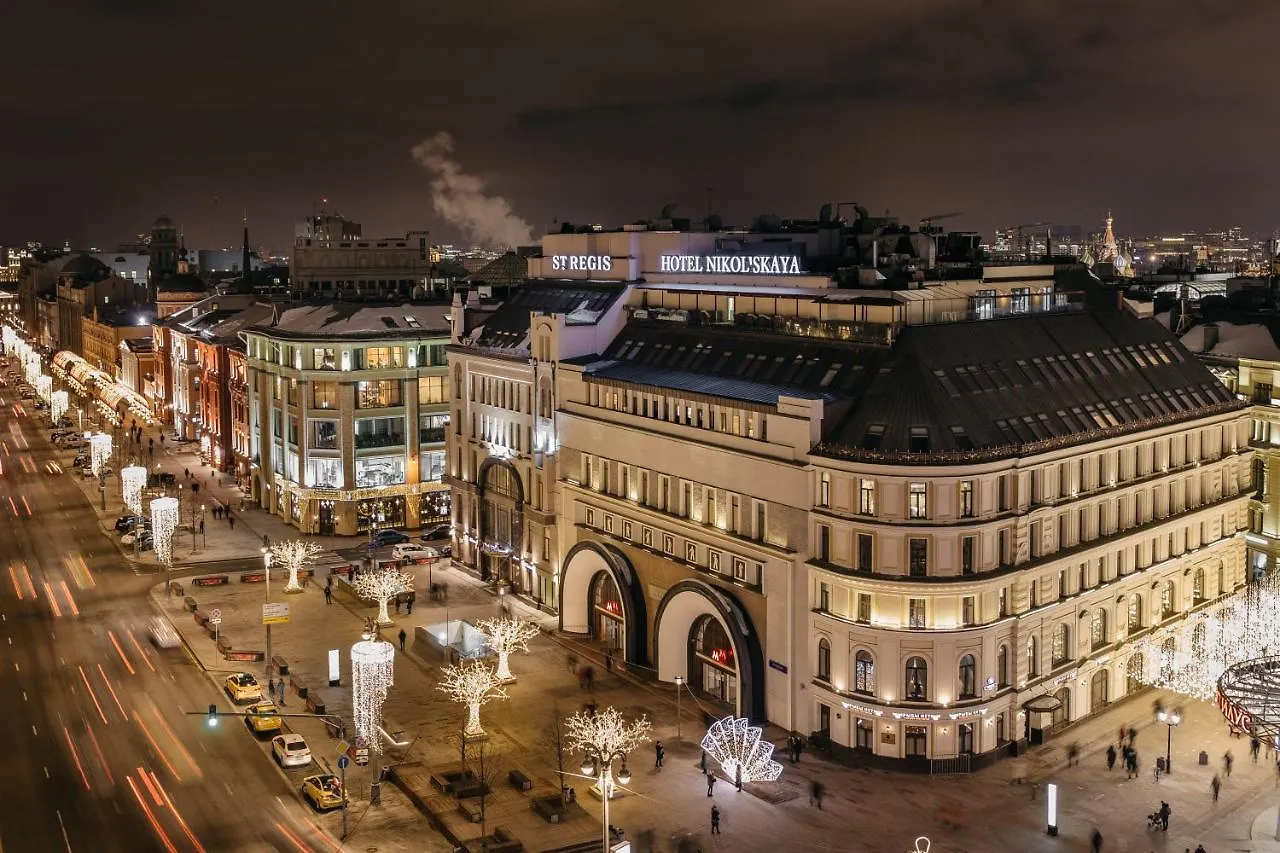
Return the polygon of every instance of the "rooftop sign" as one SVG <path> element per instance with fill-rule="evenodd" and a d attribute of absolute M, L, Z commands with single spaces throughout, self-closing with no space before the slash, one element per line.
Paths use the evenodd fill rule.
<path fill-rule="evenodd" d="M 612 257 L 608 255 L 552 255 L 551 260 L 552 271 L 612 271 Z"/>
<path fill-rule="evenodd" d="M 797 256 L 717 254 L 709 255 L 663 255 L 660 260 L 659 272 L 666 273 L 722 274 L 777 275 L 802 275 Z"/>

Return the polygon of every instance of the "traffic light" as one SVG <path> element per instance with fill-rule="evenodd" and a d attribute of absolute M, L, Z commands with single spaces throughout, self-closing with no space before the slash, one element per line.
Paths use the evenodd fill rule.
<path fill-rule="evenodd" d="M 212 728 L 218 726 L 218 713 L 216 704 L 210 704 L 208 707 L 207 725 Z"/>

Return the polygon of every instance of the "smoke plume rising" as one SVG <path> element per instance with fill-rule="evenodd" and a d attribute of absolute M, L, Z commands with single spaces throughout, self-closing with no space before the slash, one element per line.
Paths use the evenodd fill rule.
<path fill-rule="evenodd" d="M 434 208 L 445 220 L 461 229 L 466 236 L 476 243 L 491 247 L 510 248 L 533 243 L 532 226 L 514 213 L 507 199 L 486 194 L 484 179 L 466 173 L 452 156 L 454 144 L 451 135 L 441 132 L 412 148 L 413 157 L 433 175 L 431 185 Z"/>

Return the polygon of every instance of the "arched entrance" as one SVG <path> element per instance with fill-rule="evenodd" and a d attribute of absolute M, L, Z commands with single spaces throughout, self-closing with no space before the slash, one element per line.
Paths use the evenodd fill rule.
<path fill-rule="evenodd" d="M 1090 713 L 1097 713 L 1105 708 L 1110 701 L 1109 692 L 1109 672 L 1106 668 L 1095 671 L 1090 681 Z"/>
<path fill-rule="evenodd" d="M 724 701 L 737 715 L 756 720 L 765 720 L 763 663 L 760 639 L 740 603 L 729 593 L 700 580 L 689 579 L 677 583 L 667 591 L 656 612 L 654 653 L 659 680 L 672 681 L 678 676 L 710 697 L 719 699 L 723 690 Z"/>
<path fill-rule="evenodd" d="M 634 570 L 623 552 L 609 543 L 587 540 L 577 544 L 565 555 L 559 587 L 559 617 L 561 631 L 582 633 L 621 651 L 624 660 L 631 663 L 646 664 L 646 613 L 643 593 Z"/>
<path fill-rule="evenodd" d="M 522 483 L 517 469 L 508 461 L 491 457 L 482 462 L 477 478 L 480 513 L 479 526 L 480 534 L 478 567 L 483 580 L 514 584 L 521 592 L 529 593 L 528 584 L 519 570 L 521 549 L 523 540 L 522 518 L 524 498 Z"/>

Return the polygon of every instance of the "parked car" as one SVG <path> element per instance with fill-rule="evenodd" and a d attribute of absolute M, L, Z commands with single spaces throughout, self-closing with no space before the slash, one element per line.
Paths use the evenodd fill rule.
<path fill-rule="evenodd" d="M 319 774 L 304 778 L 300 791 L 302 796 L 318 811 L 325 811 L 342 807 L 346 799 L 339 779 L 331 774 Z"/>
<path fill-rule="evenodd" d="M 224 684 L 226 691 L 232 700 L 238 703 L 259 701 L 263 699 L 262 687 L 253 674 L 245 672 L 231 674 L 225 679 Z"/>
<path fill-rule="evenodd" d="M 141 516 L 131 515 L 122 515 L 117 518 L 114 525 L 116 532 L 121 533 L 129 532 L 140 522 L 145 522 L 144 518 Z"/>
<path fill-rule="evenodd" d="M 44 410 L 48 408 L 48 404 L 42 399 L 36 399 L 34 402 L 34 407 L 37 411 Z"/>
<path fill-rule="evenodd" d="M 420 536 L 421 541 L 426 542 L 449 539 L 452 532 L 452 525 L 448 523 L 441 523 L 430 527 L 424 530 Z"/>
<path fill-rule="evenodd" d="M 294 767 L 305 766 L 311 763 L 312 759 L 310 749 L 304 738 L 298 734 L 285 734 L 275 736 L 272 740 L 272 755 L 281 767 Z"/>
<path fill-rule="evenodd" d="M 379 547 L 404 543 L 409 542 L 409 537 L 401 531 L 392 529 L 383 529 L 376 532 L 373 537 L 374 544 Z"/>
<path fill-rule="evenodd" d="M 438 556 L 438 552 L 431 548 L 415 543 L 402 543 L 394 545 L 392 552 L 392 558 L 396 560 L 405 560 L 411 562 L 425 562 Z"/>
<path fill-rule="evenodd" d="M 452 557 L 452 548 L 450 543 L 444 543 L 433 547 L 438 552 L 438 556 L 443 557 Z"/>
<path fill-rule="evenodd" d="M 279 731 L 282 727 L 282 720 L 275 704 L 271 701 L 262 701 L 249 707 L 245 719 L 246 727 L 252 732 L 258 734 L 273 731 Z"/>
<path fill-rule="evenodd" d="M 149 625 L 149 633 L 152 642 L 159 648 L 175 648 L 181 645 L 181 639 L 176 630 L 168 620 L 163 617 L 157 616 L 151 619 Z"/>

